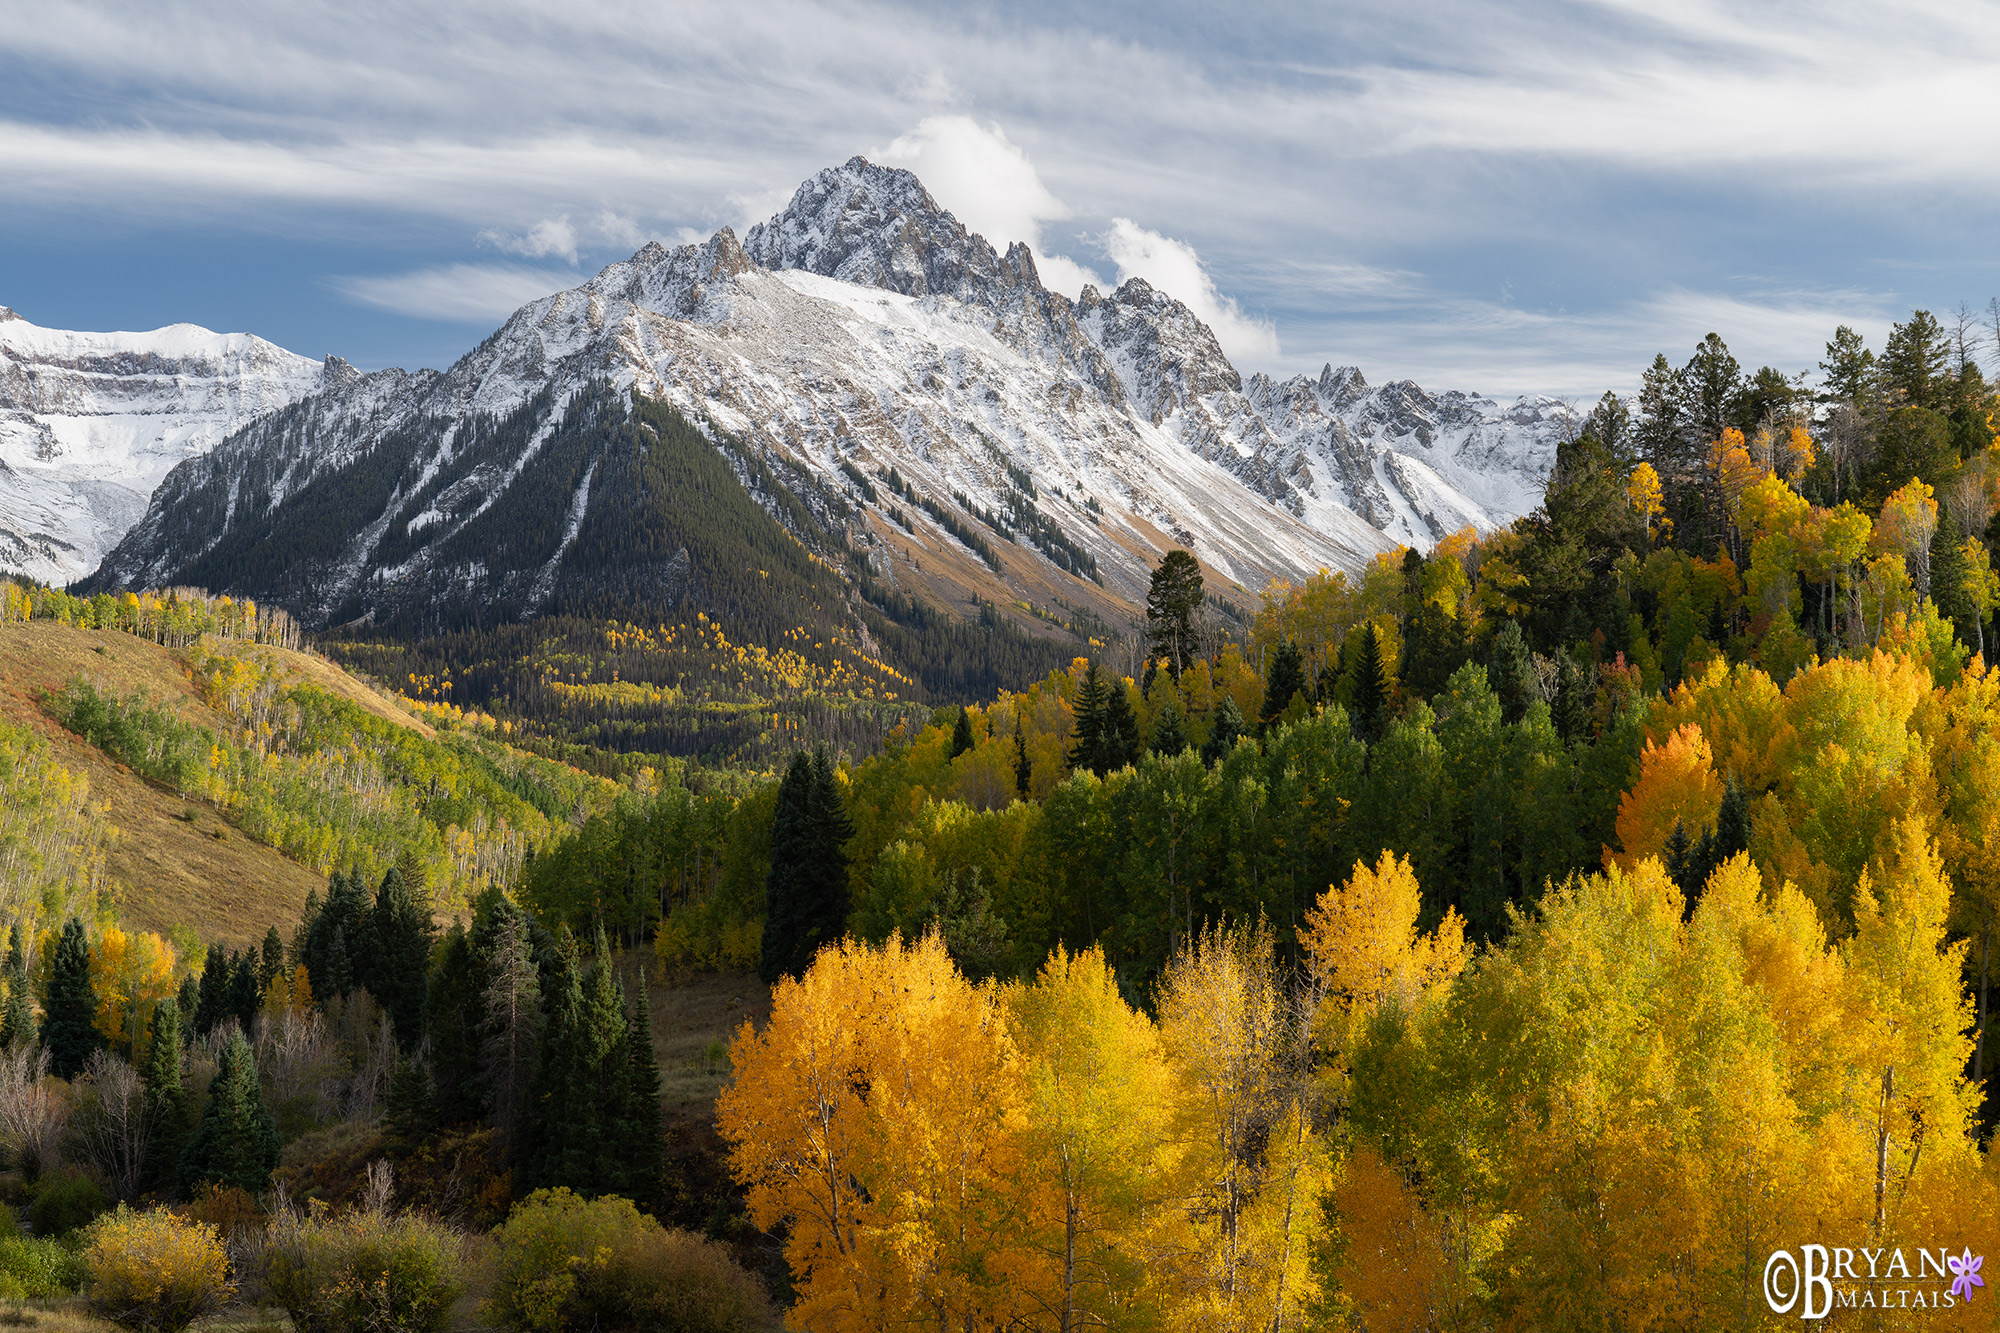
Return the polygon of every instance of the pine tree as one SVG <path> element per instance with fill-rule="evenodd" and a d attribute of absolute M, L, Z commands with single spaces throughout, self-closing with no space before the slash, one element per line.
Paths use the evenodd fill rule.
<path fill-rule="evenodd" d="M 760 970 L 769 985 L 782 975 L 803 973 L 820 947 L 844 933 L 848 906 L 846 842 L 853 836 L 830 760 L 823 749 L 812 755 L 797 753 L 781 783 L 772 822 L 770 867 L 766 884 L 767 911 Z"/>
<path fill-rule="evenodd" d="M 232 962 L 227 999 L 227 1012 L 236 1018 L 243 1033 L 248 1036 L 252 1033 L 254 1020 L 262 1005 L 262 990 L 258 983 L 259 958 L 254 951 L 246 950 Z"/>
<path fill-rule="evenodd" d="M 438 1091 L 429 1063 L 421 1053 L 398 1056 L 385 1102 L 385 1119 L 393 1135 L 404 1145 L 415 1145 L 435 1130 L 439 1122 Z"/>
<path fill-rule="evenodd" d="M 441 1123 L 453 1125 L 474 1123 L 484 1116 L 486 1091 L 482 1074 L 482 1048 L 486 1018 L 478 966 L 469 936 L 461 924 L 453 922 L 438 950 L 427 989 L 425 1022 L 430 1067 L 436 1088 L 437 1116 Z"/>
<path fill-rule="evenodd" d="M 370 900 L 358 869 L 347 873 L 336 872 L 329 880 L 327 897 L 302 923 L 295 960 L 307 967 L 314 994 L 322 1004 L 337 997 L 345 998 L 360 980 L 355 965 L 366 957 Z"/>
<path fill-rule="evenodd" d="M 182 1075 L 181 1009 L 171 998 L 155 1006 L 145 1058 L 139 1071 L 144 1083 L 144 1111 L 149 1146 L 145 1188 L 169 1194 L 177 1182 L 190 1131 L 190 1107 Z"/>
<path fill-rule="evenodd" d="M 534 1080 L 541 1061 L 542 1013 L 542 982 L 535 958 L 530 920 L 524 911 L 501 896 L 484 919 L 475 921 L 475 935 L 485 946 L 478 949 L 486 979 L 484 995 L 485 1026 L 482 1050 L 482 1071 L 493 1122 L 500 1134 L 503 1151 L 509 1160 L 528 1139 L 533 1109 Z"/>
<path fill-rule="evenodd" d="M 393 866 L 385 875 L 365 925 L 366 952 L 355 977 L 392 1019 L 399 1046 L 408 1051 L 422 1038 L 432 926 L 430 913 L 416 902 L 401 871 Z"/>
<path fill-rule="evenodd" d="M 619 1100 L 629 1086 L 628 1024 L 622 990 L 603 951 L 586 976 L 572 958 L 566 958 L 560 990 L 551 1014 L 538 1087 L 539 1126 L 526 1174 L 532 1187 L 563 1185 L 587 1195 L 617 1192 L 625 1182 L 626 1168 L 620 1156 Z"/>
<path fill-rule="evenodd" d="M 267 931 L 262 946 L 257 975 L 258 988 L 261 993 L 280 974 L 285 971 L 285 949 L 276 927 L 272 926 Z"/>
<path fill-rule="evenodd" d="M 1103 727 L 1100 734 L 1099 775 L 1114 772 L 1136 762 L 1144 752 L 1144 741 L 1140 734 L 1138 718 L 1129 701 L 1124 682 L 1120 679 L 1114 679 L 1107 684 L 1108 695 Z"/>
<path fill-rule="evenodd" d="M 1169 550 L 1152 576 L 1147 599 L 1146 628 L 1149 651 L 1165 660 L 1176 681 L 1197 652 L 1196 615 L 1203 602 L 1203 581 L 1197 560 L 1185 550 Z"/>
<path fill-rule="evenodd" d="M 199 984 L 196 976 L 190 971 L 184 977 L 177 991 L 177 1004 L 183 1032 L 192 1032 L 192 1024 L 199 1005 Z"/>
<path fill-rule="evenodd" d="M 1015 775 L 1017 795 L 1025 801 L 1031 793 L 1032 764 L 1028 754 L 1021 716 L 1021 708 L 1017 706 L 1016 711 L 1015 744 L 1016 748 Z"/>
<path fill-rule="evenodd" d="M 262 1193 L 279 1161 L 282 1141 L 274 1118 L 263 1100 L 251 1047 L 240 1033 L 232 1037 L 222 1053 L 196 1133 L 189 1144 L 182 1164 L 181 1185 L 184 1192 L 205 1181 L 254 1193 Z"/>
<path fill-rule="evenodd" d="M 1088 769 L 1102 776 L 1104 770 L 1098 767 L 1102 756 L 1109 692 L 1094 660 L 1088 665 L 1084 681 L 1080 684 L 1073 706 L 1074 722 L 1072 732 L 1073 742 L 1067 756 L 1071 769 Z"/>
<path fill-rule="evenodd" d="M 1245 724 L 1241 711 L 1233 697 L 1225 692 L 1215 710 L 1207 739 L 1201 748 L 1200 755 L 1205 765 L 1213 767 L 1229 755 L 1245 732 Z"/>
<path fill-rule="evenodd" d="M 209 945 L 205 958 L 193 1021 L 193 1032 L 198 1037 L 207 1037 L 230 1012 L 230 988 L 233 974 L 227 953 L 220 943 Z"/>
<path fill-rule="evenodd" d="M 1177 756 L 1188 748 L 1188 742 L 1179 705 L 1171 699 L 1165 703 L 1156 719 L 1150 746 L 1153 753 L 1164 756 Z"/>
<path fill-rule="evenodd" d="M 1272 652 L 1267 671 L 1267 687 L 1259 718 L 1259 734 L 1265 734 L 1282 717 L 1295 696 L 1308 689 L 1302 657 L 1296 645 L 1287 639 Z"/>
<path fill-rule="evenodd" d="M 50 1055 L 51 1071 L 58 1077 L 70 1081 L 81 1073 L 91 1054 L 103 1046 L 102 1038 L 94 1026 L 97 1004 L 90 969 L 90 951 L 80 919 L 73 917 L 66 922 L 54 952 L 41 1033 L 41 1043 Z"/>
<path fill-rule="evenodd" d="M 1376 735 L 1389 699 L 1389 686 L 1375 626 L 1370 622 L 1363 629 L 1355 659 L 1352 714 L 1356 733 L 1366 738 Z"/>
<path fill-rule="evenodd" d="M 618 1153 L 624 1168 L 624 1194 L 647 1208 L 662 1196 L 664 1139 L 660 1106 L 660 1078 L 655 1055 L 648 997 L 642 981 L 629 1011 L 625 1047 L 627 1058 L 622 1081 L 619 1112 L 620 1138 Z"/>
<path fill-rule="evenodd" d="M 29 978 L 22 947 L 20 928 L 18 921 L 11 927 L 8 951 L 4 967 L 6 998 L 4 1010 L 0 1010 L 0 1047 L 12 1052 L 20 1043 L 34 1039 L 34 1019 Z"/>
<path fill-rule="evenodd" d="M 1949 506 L 1941 506 L 1929 553 L 1929 591 L 1940 615 L 1952 622 L 1959 641 L 1969 648 L 1975 646 L 1977 635 L 1974 611 L 1967 587 L 1967 563 L 1963 545 L 1964 536 Z"/>
<path fill-rule="evenodd" d="M 1531 702 L 1540 695 L 1530 653 L 1518 624 L 1510 619 L 1493 639 L 1490 675 L 1493 688 L 1502 703 L 1504 721 L 1516 724 L 1524 717 Z"/>
<path fill-rule="evenodd" d="M 976 743 L 967 708 L 961 706 L 958 713 L 951 740 L 950 758 L 955 759 L 973 749 Z"/>
<path fill-rule="evenodd" d="M 1562 653 L 1559 660 L 1558 685 L 1553 717 L 1558 733 L 1566 742 L 1574 744 L 1590 739 L 1592 693 L 1586 675 L 1569 653 Z"/>

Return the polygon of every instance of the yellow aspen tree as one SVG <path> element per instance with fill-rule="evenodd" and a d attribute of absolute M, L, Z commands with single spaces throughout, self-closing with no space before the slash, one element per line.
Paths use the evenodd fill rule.
<path fill-rule="evenodd" d="M 1151 1236 L 1172 1171 L 1171 1078 L 1152 1022 L 1126 1005 L 1100 950 L 1094 947 L 1073 956 L 1058 946 L 1033 982 L 1009 987 L 1006 1004 L 1026 1075 L 1027 1118 L 1014 1185 L 1025 1221 L 1022 1263 L 1014 1278 L 1024 1300 L 1023 1327 L 1067 1332 L 1153 1327 L 1160 1317 L 1158 1294 L 1148 1280 Z"/>
<path fill-rule="evenodd" d="M 1384 1001 L 1394 998 L 1411 1012 L 1438 998 L 1469 961 L 1472 949 L 1465 939 L 1463 918 L 1451 907 L 1433 932 L 1421 936 L 1415 926 L 1422 907 L 1421 889 L 1408 857 L 1385 850 L 1373 869 L 1358 861 L 1346 885 L 1330 888 L 1307 913 L 1301 942 L 1318 999 L 1318 1035 L 1344 1072 L 1345 1060 Z"/>
<path fill-rule="evenodd" d="M 998 991 L 961 978 L 935 934 L 908 944 L 895 936 L 879 949 L 849 940 L 823 950 L 805 975 L 776 986 L 771 1020 L 761 1033 L 746 1023 L 731 1045 L 735 1077 L 717 1100 L 718 1124 L 730 1145 L 731 1169 L 759 1226 L 788 1225 L 786 1253 L 798 1294 L 791 1319 L 814 1330 L 997 1326 L 1013 1319 L 1015 1298 L 1001 1276 L 1013 1265 L 1004 1254 L 1019 1226 L 1003 1183 L 1014 1175 L 1023 1097 L 1018 1060 L 1005 1031 Z"/>
<path fill-rule="evenodd" d="M 1234 933 L 1217 925 L 1195 935 L 1168 966 L 1159 990 L 1160 1029 L 1176 1086 L 1176 1127 L 1182 1154 L 1181 1204 L 1188 1222 L 1182 1238 L 1160 1252 L 1176 1286 L 1170 1320 L 1181 1328 L 1281 1330 L 1293 1326 L 1315 1292 L 1303 1255 L 1321 1228 L 1319 1146 L 1306 1118 L 1303 1053 L 1310 1017 L 1296 1012 L 1281 983 L 1268 927 Z"/>
<path fill-rule="evenodd" d="M 1691 842 L 1716 823 L 1724 795 L 1724 784 L 1715 771 L 1710 745 L 1698 723 L 1686 722 L 1676 727 L 1660 744 L 1647 740 L 1641 753 L 1639 776 L 1632 788 L 1621 797 L 1614 827 L 1622 850 L 1618 862 L 1629 869 L 1642 858 L 1662 854 L 1677 826 Z"/>
<path fill-rule="evenodd" d="M 1627 481 L 1626 494 L 1628 504 L 1642 517 L 1649 540 L 1653 533 L 1655 522 L 1664 511 L 1661 480 L 1657 471 L 1650 463 L 1642 462 L 1634 467 Z"/>
<path fill-rule="evenodd" d="M 1856 1027 L 1866 1034 L 1861 1047 L 1867 1075 L 1863 1120 L 1872 1141 L 1873 1170 L 1872 1233 L 1879 1238 L 1894 1226 L 1896 1210 L 1926 1156 L 1944 1156 L 1964 1142 L 1975 1096 L 1960 1077 L 1971 1045 L 1965 1034 L 1972 1020 L 1959 983 L 1966 943 L 1945 941 L 1951 891 L 1941 860 L 1920 819 L 1898 820 L 1890 840 L 1855 890 L 1855 934 L 1846 944 L 1851 1012 Z"/>

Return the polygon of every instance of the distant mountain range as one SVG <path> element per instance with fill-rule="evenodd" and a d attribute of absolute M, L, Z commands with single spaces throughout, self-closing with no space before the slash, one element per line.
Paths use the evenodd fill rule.
<path fill-rule="evenodd" d="M 739 239 L 726 228 L 699 245 L 647 247 L 576 288 L 530 303 L 447 371 L 357 373 L 334 358 L 319 366 L 256 340 L 177 327 L 146 335 L 65 335 L 0 323 L 6 475 L 0 478 L 0 562 L 46 577 L 78 577 L 121 527 L 129 527 L 90 582 L 99 587 L 196 582 L 284 601 L 309 624 L 528 616 L 605 602 L 602 511 L 630 505 L 608 489 L 630 473 L 606 430 L 606 387 L 668 404 L 713 444 L 760 506 L 817 555 L 871 584 L 976 619 L 982 602 L 1043 633 L 1057 619 L 1130 616 L 1160 555 L 1175 544 L 1193 550 L 1218 588 L 1246 600 L 1269 579 L 1358 566 L 1399 542 L 1422 546 L 1465 524 L 1502 525 L 1537 504 L 1567 409 L 1555 399 L 1431 395 L 1409 381 L 1370 387 L 1352 367 L 1284 380 L 1240 375 L 1189 308 L 1139 279 L 1073 301 L 1042 286 L 1025 245 L 999 252 L 937 204 L 914 175 L 855 158 L 802 184 L 785 210 Z M 86 465 L 117 452 L 175 466 L 143 510 L 101 500 Z M 695 586 L 677 548 L 617 581 L 619 605 L 675 604 Z M 67 510 L 32 498 L 62 485 L 74 499 Z M 126 466 L 130 490 L 158 474 Z"/>

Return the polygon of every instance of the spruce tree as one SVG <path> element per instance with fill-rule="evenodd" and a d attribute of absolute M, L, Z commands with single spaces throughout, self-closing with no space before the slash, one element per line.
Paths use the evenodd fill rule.
<path fill-rule="evenodd" d="M 184 976 L 177 992 L 177 1005 L 183 1033 L 187 1034 L 193 1031 L 193 1020 L 199 1005 L 199 983 L 195 975 L 191 971 Z"/>
<path fill-rule="evenodd" d="M 1267 687 L 1259 718 L 1260 735 L 1264 733 L 1279 720 L 1290 705 L 1294 696 L 1308 689 L 1302 657 L 1296 645 L 1288 640 L 1279 644 L 1271 655 L 1267 672 Z"/>
<path fill-rule="evenodd" d="M 209 945 L 205 958 L 194 1015 L 193 1030 L 196 1037 L 207 1037 L 230 1012 L 230 992 L 233 972 L 228 955 L 220 943 Z"/>
<path fill-rule="evenodd" d="M 1150 747 L 1153 753 L 1168 757 L 1177 756 L 1187 749 L 1189 743 L 1185 732 L 1180 708 L 1177 702 L 1170 699 L 1165 703 L 1156 719 Z"/>
<path fill-rule="evenodd" d="M 1552 718 L 1558 733 L 1565 742 L 1573 744 L 1590 740 L 1592 727 L 1591 710 L 1593 694 L 1587 674 L 1577 663 L 1572 654 L 1566 652 L 1559 656 L 1557 694 Z"/>
<path fill-rule="evenodd" d="M 1017 795 L 1025 801 L 1031 794 L 1032 765 L 1028 754 L 1020 708 L 1017 704 L 1014 737 L 1016 749 L 1015 776 Z"/>
<path fill-rule="evenodd" d="M 1137 715 L 1131 706 L 1123 680 L 1115 678 L 1107 683 L 1107 699 L 1103 727 L 1100 734 L 1097 770 L 1101 776 L 1137 762 L 1145 750 Z"/>
<path fill-rule="evenodd" d="M 31 985 L 22 948 L 19 921 L 12 925 L 4 969 L 6 1000 L 4 1010 L 0 1010 L 0 1047 L 10 1051 L 34 1037 L 34 1017 L 30 991 Z"/>
<path fill-rule="evenodd" d="M 1518 623 L 1510 620 L 1494 635 L 1490 675 L 1494 691 L 1502 701 L 1504 721 L 1516 724 L 1524 717 L 1531 702 L 1540 696 L 1531 656 Z"/>
<path fill-rule="evenodd" d="M 262 1005 L 262 991 L 258 984 L 259 959 L 255 951 L 245 950 L 232 962 L 227 999 L 227 1012 L 238 1020 L 239 1026 L 247 1037 L 252 1033 L 255 1018 Z"/>
<path fill-rule="evenodd" d="M 968 711 L 962 705 L 958 712 L 951 739 L 950 758 L 955 759 L 974 748 L 975 738 Z"/>
<path fill-rule="evenodd" d="M 1948 506 L 1941 506 L 1929 553 L 1929 593 L 1940 615 L 1952 622 L 1958 640 L 1968 648 L 1976 646 L 1977 634 L 1972 603 L 1966 587 L 1967 565 L 1963 548 L 1963 534 Z"/>
<path fill-rule="evenodd" d="M 500 1134 L 502 1147 L 510 1161 L 528 1140 L 533 1121 L 535 1088 L 542 1057 L 542 978 L 536 961 L 531 920 L 526 912 L 496 893 L 490 909 L 475 916 L 473 946 L 484 980 L 483 1005 L 485 1020 L 481 1050 L 481 1073 L 492 1120 Z"/>
<path fill-rule="evenodd" d="M 480 1121 L 485 1111 L 485 1092 L 481 1059 L 486 1017 L 479 969 L 470 938 L 462 926 L 454 921 L 438 949 L 427 989 L 425 1023 L 430 1068 L 435 1083 L 438 1119 L 447 1126 Z"/>
<path fill-rule="evenodd" d="M 619 1113 L 620 1129 L 618 1154 L 624 1169 L 624 1193 L 643 1207 L 650 1207 L 662 1196 L 664 1141 L 660 1103 L 660 1078 L 654 1050 L 648 997 L 642 981 L 629 1009 L 625 1042 L 626 1062 L 621 1083 Z"/>
<path fill-rule="evenodd" d="M 810 757 L 802 751 L 795 754 L 779 786 L 774 807 L 770 839 L 770 863 L 766 881 L 766 919 L 761 943 L 760 978 L 768 985 L 794 970 L 804 928 L 805 896 L 809 892 L 811 844 L 809 814 L 813 777 Z"/>
<path fill-rule="evenodd" d="M 1088 769 L 1102 777 L 1103 739 L 1107 718 L 1109 692 L 1094 659 L 1088 665 L 1084 681 L 1080 684 L 1073 706 L 1074 721 L 1072 733 L 1073 741 L 1066 757 L 1072 769 Z"/>
<path fill-rule="evenodd" d="M 417 1145 L 439 1125 L 438 1092 L 429 1061 L 420 1053 L 399 1056 L 393 1071 L 384 1109 L 386 1122 L 395 1138 L 407 1147 Z"/>
<path fill-rule="evenodd" d="M 72 916 L 66 924 L 54 951 L 41 1032 L 41 1044 L 49 1053 L 51 1070 L 59 1079 L 72 1080 L 81 1073 L 92 1054 L 104 1044 L 95 1027 L 97 1004 L 90 972 L 90 952 L 81 921 Z"/>
<path fill-rule="evenodd" d="M 1356 733 L 1370 739 L 1377 735 L 1388 702 L 1389 690 L 1387 675 L 1381 655 L 1379 639 L 1375 626 L 1371 623 L 1364 627 L 1355 657 L 1352 713 Z"/>
<path fill-rule="evenodd" d="M 429 912 L 416 902 L 401 871 L 393 866 L 385 875 L 365 924 L 366 956 L 357 969 L 357 980 L 392 1018 L 399 1046 L 411 1050 L 422 1036 L 432 924 Z"/>
<path fill-rule="evenodd" d="M 199 1183 L 210 1182 L 255 1194 L 262 1191 L 280 1160 L 281 1140 L 275 1120 L 263 1099 L 251 1047 L 240 1033 L 233 1036 L 223 1051 L 196 1131 L 182 1161 L 181 1184 L 184 1193 Z"/>
<path fill-rule="evenodd" d="M 283 943 L 276 927 L 272 926 L 268 929 L 262 945 L 257 974 L 257 984 L 260 992 L 268 988 L 271 982 L 285 970 L 285 952 Z"/>
<path fill-rule="evenodd" d="M 336 872 L 329 881 L 327 897 L 302 925 L 298 962 L 306 966 L 314 995 L 322 1003 L 347 996 L 359 980 L 355 965 L 366 956 L 370 900 L 358 868 L 348 873 Z"/>
<path fill-rule="evenodd" d="M 1203 581 L 1197 560 L 1186 550 L 1176 549 L 1168 551 L 1152 576 L 1147 599 L 1146 632 L 1150 652 L 1166 660 L 1175 680 L 1193 659 L 1197 650 L 1196 616 L 1203 601 Z"/>
<path fill-rule="evenodd" d="M 189 1136 L 189 1102 L 182 1075 L 181 1009 L 174 999 L 162 1000 L 153 1011 L 150 1040 L 139 1072 L 144 1084 L 144 1112 L 149 1147 L 144 1188 L 169 1194 L 176 1184 Z"/>
<path fill-rule="evenodd" d="M 1201 748 L 1200 754 L 1205 765 L 1212 767 L 1228 757 L 1245 731 L 1245 723 L 1240 709 L 1232 696 L 1224 692 L 1212 718 L 1208 737 Z"/>

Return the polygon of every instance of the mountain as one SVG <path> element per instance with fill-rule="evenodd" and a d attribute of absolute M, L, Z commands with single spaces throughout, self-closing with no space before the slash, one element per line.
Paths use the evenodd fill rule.
<path fill-rule="evenodd" d="M 670 250 L 654 243 L 576 288 L 530 303 L 446 372 L 327 372 L 318 392 L 253 421 L 211 452 L 180 465 L 90 583 L 98 587 L 191 582 L 278 600 L 316 627 L 362 620 L 419 630 L 561 612 L 651 615 L 700 597 L 743 571 L 705 567 L 687 497 L 633 490 L 634 470 L 683 422 L 712 444 L 736 482 L 819 563 L 846 568 L 843 595 L 880 606 L 920 603 L 970 621 L 998 614 L 1031 635 L 1130 620 L 1162 551 L 1191 548 L 1223 594 L 1244 602 L 1269 579 L 1358 566 L 1400 541 L 1422 545 L 1469 522 L 1492 527 L 1533 505 L 1554 450 L 1562 405 L 1544 398 L 1502 406 L 1463 394 L 1430 395 L 1407 381 L 1371 389 L 1354 370 L 1245 382 L 1188 307 L 1137 279 L 1073 301 L 1042 286 L 1027 246 L 996 250 L 937 204 L 913 174 L 855 159 L 805 181 L 784 211 L 748 231 Z M 612 533 L 643 533 L 644 558 L 617 559 Z"/>
<path fill-rule="evenodd" d="M 208 451 L 247 422 L 327 386 L 336 361 L 323 366 L 248 334 L 219 334 L 183 323 L 145 333 L 80 333 L 43 329 L 0 306 L 0 572 L 24 573 L 47 582 L 65 583 L 90 573 L 144 513 L 152 493 L 175 464 Z"/>

